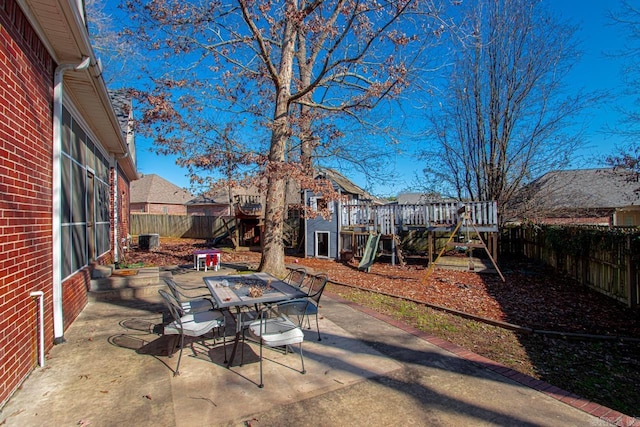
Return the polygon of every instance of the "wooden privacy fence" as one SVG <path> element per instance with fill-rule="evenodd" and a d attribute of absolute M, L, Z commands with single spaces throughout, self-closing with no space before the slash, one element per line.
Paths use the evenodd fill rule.
<path fill-rule="evenodd" d="M 218 237 L 226 232 L 222 218 L 210 216 L 198 216 L 155 214 L 136 214 L 132 213 L 130 216 L 130 234 L 134 235 L 147 234 L 158 234 L 164 237 L 177 237 L 199 239 L 208 239 Z"/>
<path fill-rule="evenodd" d="M 635 308 L 640 307 L 640 230 L 632 228 L 585 227 L 571 226 L 525 226 L 506 227 L 502 232 L 500 248 L 504 255 L 522 255 L 530 259 L 541 261 L 572 277 L 582 284 Z"/>

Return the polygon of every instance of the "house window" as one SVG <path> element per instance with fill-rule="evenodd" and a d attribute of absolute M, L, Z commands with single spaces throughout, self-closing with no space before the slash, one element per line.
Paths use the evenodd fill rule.
<path fill-rule="evenodd" d="M 330 255 L 330 233 L 327 231 L 315 231 L 315 251 L 316 257 L 323 257 L 328 258 Z"/>
<path fill-rule="evenodd" d="M 330 213 L 334 212 L 334 202 L 328 203 L 327 200 L 321 197 L 311 197 L 309 204 L 313 211 L 318 212 L 327 211 L 327 208 Z"/>
<path fill-rule="evenodd" d="M 63 108 L 63 120 L 61 165 L 61 234 L 62 276 L 67 277 L 87 265 L 92 260 L 110 250 L 110 217 L 109 202 L 110 198 L 109 175 L 109 166 L 107 158 L 66 108 Z"/>

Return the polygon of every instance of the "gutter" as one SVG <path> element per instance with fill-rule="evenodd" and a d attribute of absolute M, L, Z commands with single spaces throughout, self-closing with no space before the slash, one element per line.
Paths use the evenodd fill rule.
<path fill-rule="evenodd" d="M 52 189 L 52 238 L 53 242 L 52 255 L 52 267 L 53 285 L 52 289 L 53 301 L 54 344 L 64 343 L 64 319 L 62 299 L 62 272 L 61 265 L 62 261 L 61 238 L 61 179 L 62 173 L 61 169 L 62 133 L 62 118 L 64 86 L 63 79 L 65 71 L 82 71 L 87 69 L 91 62 L 90 57 L 84 57 L 81 63 L 75 64 L 60 64 L 56 69 L 54 75 L 53 116 L 53 161 L 52 170 L 53 174 Z"/>
<path fill-rule="evenodd" d="M 117 266 L 120 261 L 120 257 L 119 248 L 120 248 L 118 231 L 119 227 L 119 213 L 118 204 L 120 203 L 119 190 L 119 173 L 118 169 L 117 160 L 114 162 L 116 163 L 113 169 L 113 179 L 114 183 L 113 194 L 113 204 L 112 208 L 113 214 L 113 220 L 114 224 L 113 229 L 113 243 L 114 261 Z"/>

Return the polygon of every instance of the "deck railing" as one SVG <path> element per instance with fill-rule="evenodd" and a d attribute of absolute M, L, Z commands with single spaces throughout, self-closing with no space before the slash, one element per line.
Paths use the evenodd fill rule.
<path fill-rule="evenodd" d="M 497 203 L 493 201 L 483 201 L 481 202 L 449 202 L 422 204 L 402 205 L 345 204 L 341 206 L 340 219 L 342 228 L 363 228 L 383 234 L 396 234 L 401 230 L 411 228 L 422 228 L 431 229 L 455 227 L 462 218 L 461 207 L 465 207 L 466 219 L 460 228 L 464 230 L 475 226 L 479 231 L 498 231 Z"/>

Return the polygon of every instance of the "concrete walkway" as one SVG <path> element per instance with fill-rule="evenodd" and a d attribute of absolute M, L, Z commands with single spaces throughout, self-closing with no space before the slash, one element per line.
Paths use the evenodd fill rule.
<path fill-rule="evenodd" d="M 608 420 L 619 425 L 640 425 L 639 421 L 563 392 L 444 342 L 396 325 L 386 319 L 368 313 L 334 297 L 323 297 L 320 326 L 323 339 L 317 342 L 315 329 L 305 330 L 304 355 L 306 374 L 301 375 L 299 354 L 284 354 L 265 349 L 264 389 L 258 388 L 258 347 L 252 343 L 245 343 L 244 364 L 227 369 L 224 364 L 223 347 L 197 344 L 184 350 L 179 376 L 172 376 L 177 357 L 167 358 L 166 339 L 156 333 L 163 320 L 163 308 L 155 297 L 133 301 L 91 302 L 65 333 L 66 343 L 54 347 L 47 356 L 45 367 L 36 369 L 0 412 L 0 426 L 274 426 L 297 425 L 326 426 L 346 425 L 353 426 L 421 425 L 446 426 L 594 426 L 609 425 Z M 202 277 L 213 273 L 189 272 L 175 276 L 179 283 L 202 284 Z"/>

